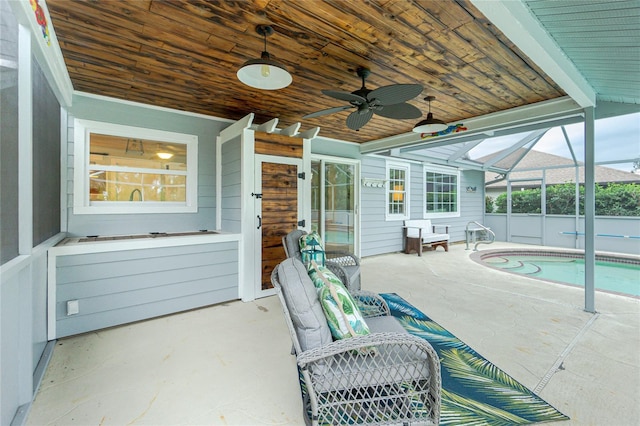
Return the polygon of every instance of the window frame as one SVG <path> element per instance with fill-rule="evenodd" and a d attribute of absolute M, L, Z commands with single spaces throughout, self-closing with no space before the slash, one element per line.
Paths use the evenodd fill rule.
<path fill-rule="evenodd" d="M 385 169 L 385 178 L 386 182 L 385 189 L 385 221 L 406 220 L 410 219 L 410 179 L 411 165 L 407 162 L 387 161 Z M 404 214 L 396 214 L 390 213 L 390 205 L 389 200 L 393 192 L 391 187 L 390 170 L 404 170 L 405 174 L 404 181 Z"/>
<path fill-rule="evenodd" d="M 74 155 L 73 210 L 74 214 L 146 214 L 169 213 L 193 213 L 198 211 L 197 197 L 198 185 L 197 181 L 198 173 L 198 136 L 194 135 L 160 130 L 80 119 L 75 118 L 74 123 Z M 109 201 L 91 202 L 89 193 L 90 185 L 89 169 L 90 165 L 90 137 L 92 133 L 131 138 L 156 140 L 160 142 L 165 142 L 185 144 L 187 149 L 186 194 L 186 200 L 182 202 L 145 202 Z"/>
<path fill-rule="evenodd" d="M 461 217 L 461 208 L 460 201 L 461 197 L 460 184 L 461 186 L 460 177 L 460 170 L 443 167 L 439 167 L 425 164 L 423 167 L 422 177 L 423 183 L 423 193 L 424 197 L 423 204 L 423 219 L 431 219 L 455 217 Z M 456 212 L 447 212 L 433 213 L 427 211 L 427 172 L 434 173 L 445 175 L 456 176 Z"/>

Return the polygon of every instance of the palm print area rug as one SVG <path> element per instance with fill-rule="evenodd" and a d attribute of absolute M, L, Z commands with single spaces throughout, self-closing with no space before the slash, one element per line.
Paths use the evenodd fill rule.
<path fill-rule="evenodd" d="M 442 393 L 440 425 L 516 425 L 565 420 L 570 419 L 473 350 L 467 345 L 395 293 L 380 294 L 387 302 L 392 314 L 409 333 L 424 339 L 430 343 L 438 354 L 441 363 Z"/>

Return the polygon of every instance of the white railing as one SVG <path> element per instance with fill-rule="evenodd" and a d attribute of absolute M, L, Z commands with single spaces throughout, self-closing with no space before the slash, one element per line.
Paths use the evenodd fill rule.
<path fill-rule="evenodd" d="M 483 225 L 476 221 L 471 221 L 467 223 L 465 231 L 466 243 L 466 251 L 469 247 L 470 240 L 475 243 L 473 251 L 477 251 L 478 244 L 492 244 L 495 240 L 495 234 L 490 228 Z M 488 240 L 483 239 L 478 241 L 477 236 L 478 232 L 482 232 L 489 236 Z M 469 226 L 473 224 L 476 227 L 470 228 Z"/>

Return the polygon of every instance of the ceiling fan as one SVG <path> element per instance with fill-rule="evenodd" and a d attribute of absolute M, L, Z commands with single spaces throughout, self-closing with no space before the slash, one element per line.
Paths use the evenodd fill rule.
<path fill-rule="evenodd" d="M 417 84 L 396 84 L 385 86 L 372 90 L 366 88 L 365 81 L 370 74 L 370 70 L 360 66 L 357 70 L 357 74 L 362 80 L 362 87 L 352 93 L 330 90 L 322 90 L 322 94 L 341 100 L 349 102 L 349 105 L 330 108 L 307 114 L 302 118 L 312 118 L 343 111 L 348 109 L 357 108 L 357 110 L 351 113 L 346 119 L 346 123 L 349 128 L 356 131 L 368 123 L 374 114 L 393 119 L 413 119 L 421 117 L 422 113 L 418 108 L 405 102 L 419 95 L 423 87 Z"/>

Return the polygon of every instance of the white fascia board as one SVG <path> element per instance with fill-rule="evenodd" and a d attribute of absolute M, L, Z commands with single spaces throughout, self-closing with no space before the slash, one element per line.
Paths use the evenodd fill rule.
<path fill-rule="evenodd" d="M 472 4 L 548 75 L 573 99 L 582 107 L 596 107 L 596 94 L 593 88 L 553 39 L 527 7 L 521 0 L 471 0 Z"/>
<path fill-rule="evenodd" d="M 420 134 L 411 132 L 361 144 L 360 148 L 361 154 L 379 153 L 395 148 L 400 148 L 429 143 L 442 142 L 454 143 L 457 139 L 466 138 L 475 134 L 482 134 L 491 136 L 494 131 L 514 128 L 514 134 L 518 127 L 539 123 L 549 122 L 567 117 L 583 115 L 583 109 L 569 96 L 540 102 L 467 119 L 460 123 L 468 130 L 457 133 L 433 137 L 424 137 Z"/>
<path fill-rule="evenodd" d="M 45 18 L 45 23 L 42 28 L 38 23 L 30 1 L 9 1 L 18 22 L 28 28 L 32 35 L 32 47 L 33 53 L 41 66 L 43 72 L 47 79 L 61 106 L 67 107 L 72 105 L 73 86 L 65 64 L 64 60 L 51 19 L 47 6 L 45 1 L 36 2 L 41 8 Z"/>

